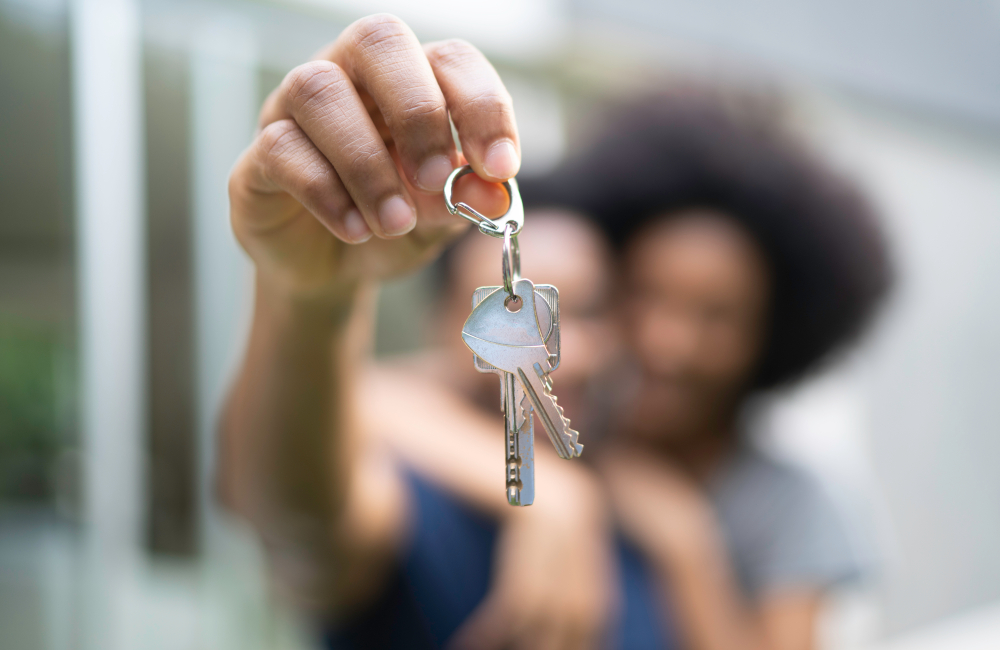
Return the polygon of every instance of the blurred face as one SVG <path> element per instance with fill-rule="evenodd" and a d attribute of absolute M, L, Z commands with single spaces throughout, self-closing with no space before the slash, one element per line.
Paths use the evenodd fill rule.
<path fill-rule="evenodd" d="M 552 284 L 558 288 L 560 297 L 561 364 L 553 376 L 555 393 L 571 418 L 584 418 L 586 385 L 618 352 L 616 332 L 609 315 L 609 292 L 611 273 L 611 255 L 607 244 L 601 234 L 579 216 L 562 212 L 536 211 L 528 213 L 519 241 L 523 277 L 537 284 Z M 502 240 L 474 233 L 455 251 L 453 284 L 448 331 L 457 332 L 450 340 L 462 349 L 463 354 L 468 352 L 457 333 L 470 313 L 472 291 L 480 286 L 501 284 L 501 262 Z M 483 375 L 492 390 L 497 380 L 491 375 Z"/>
<path fill-rule="evenodd" d="M 692 211 L 655 222 L 634 237 L 624 256 L 624 285 L 627 289 L 624 312 L 628 341 L 643 372 L 628 426 L 642 436 L 682 438 L 727 425 L 758 357 L 764 329 L 769 285 L 765 262 L 754 242 L 736 225 L 722 215 L 709 212 Z"/>

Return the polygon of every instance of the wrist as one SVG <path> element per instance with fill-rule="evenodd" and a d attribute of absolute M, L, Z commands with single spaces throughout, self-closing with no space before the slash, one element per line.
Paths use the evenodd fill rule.
<path fill-rule="evenodd" d="M 301 288 L 258 270 L 256 277 L 256 310 L 264 311 L 277 320 L 303 327 L 324 331 L 335 331 L 347 327 L 352 315 L 367 296 L 373 293 L 373 288 L 370 284 L 359 281 L 341 282 L 321 288 Z"/>

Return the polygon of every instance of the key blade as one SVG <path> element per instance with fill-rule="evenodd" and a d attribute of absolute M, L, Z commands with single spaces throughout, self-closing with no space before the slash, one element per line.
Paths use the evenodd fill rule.
<path fill-rule="evenodd" d="M 517 402 L 518 393 L 517 388 L 518 381 L 512 374 L 503 372 L 501 377 L 504 390 L 505 452 L 505 484 L 508 501 L 510 505 L 521 506 L 521 462 L 519 457 L 518 442 L 519 420 L 521 416 L 519 406 Z"/>
<path fill-rule="evenodd" d="M 506 490 L 508 503 L 513 506 L 527 506 L 533 504 L 534 494 L 534 466 L 532 408 L 529 401 L 525 399 L 523 390 L 518 379 L 510 373 L 502 373 L 506 389 L 507 401 L 505 401 L 505 430 Z"/>
<path fill-rule="evenodd" d="M 524 394 L 519 381 L 511 375 L 516 406 L 516 447 L 519 487 L 512 491 L 508 484 L 508 500 L 511 505 L 526 506 L 533 504 L 535 490 L 533 419 L 532 415 L 533 409 L 531 403 Z M 512 441 L 508 440 L 508 448 Z"/>
<path fill-rule="evenodd" d="M 584 446 L 578 443 L 578 432 L 572 429 L 569 422 L 558 403 L 556 398 L 546 386 L 550 381 L 545 373 L 540 371 L 540 367 L 535 363 L 535 367 L 529 366 L 529 373 L 522 368 L 517 369 L 518 377 L 526 395 L 530 400 L 540 420 L 559 456 L 564 459 L 569 459 L 580 456 Z"/>

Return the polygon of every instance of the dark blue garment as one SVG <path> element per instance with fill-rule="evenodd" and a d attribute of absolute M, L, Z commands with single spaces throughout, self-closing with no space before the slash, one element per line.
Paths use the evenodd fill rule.
<path fill-rule="evenodd" d="M 466 508 L 444 492 L 417 476 L 411 476 L 410 485 L 417 511 L 412 539 L 400 565 L 378 600 L 361 615 L 342 627 L 328 630 L 325 636 L 327 647 L 333 650 L 419 650 L 440 648 L 483 599 L 488 590 L 496 531 L 495 523 Z M 611 631 L 608 647 L 623 650 L 669 650 L 676 647 L 661 598 L 653 582 L 652 575 L 635 549 L 620 541 L 617 545 L 623 607 L 615 628 Z"/>

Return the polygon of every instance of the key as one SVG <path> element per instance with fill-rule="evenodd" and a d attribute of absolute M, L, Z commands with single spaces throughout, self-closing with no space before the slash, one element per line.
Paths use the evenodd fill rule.
<path fill-rule="evenodd" d="M 463 339 L 476 355 L 485 362 L 516 377 L 560 457 L 567 459 L 579 456 L 583 448 L 578 442 L 578 433 L 571 428 L 552 391 L 552 382 L 549 374 L 557 363 L 558 355 L 550 353 L 544 342 L 539 315 L 543 315 L 547 305 L 544 300 L 536 304 L 534 287 L 530 280 L 521 279 L 513 284 L 514 292 L 519 301 L 511 301 L 504 291 L 495 291 L 486 296 L 473 310 L 463 328 Z"/>
<path fill-rule="evenodd" d="M 511 505 L 520 506 L 532 505 L 534 496 L 534 453 L 533 408 L 514 375 L 498 369 L 474 354 L 475 368 L 480 372 L 497 374 L 500 378 L 501 392 L 501 408 L 505 418 L 505 451 L 506 489 L 508 501 Z M 552 285 L 536 285 L 535 290 L 538 315 L 548 348 L 556 350 L 556 367 L 558 363 L 559 332 L 558 323 L 558 291 Z M 481 287 L 474 293 L 472 303 L 473 310 L 487 296 L 502 287 Z"/>

